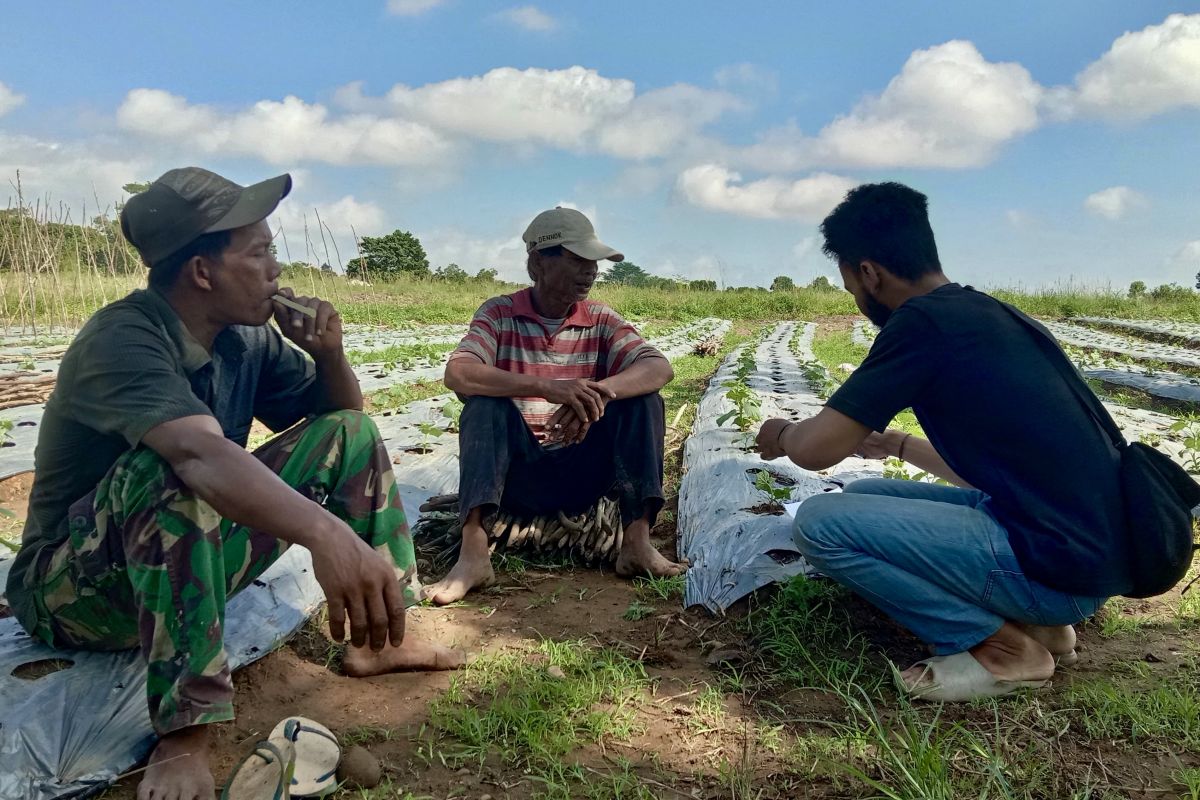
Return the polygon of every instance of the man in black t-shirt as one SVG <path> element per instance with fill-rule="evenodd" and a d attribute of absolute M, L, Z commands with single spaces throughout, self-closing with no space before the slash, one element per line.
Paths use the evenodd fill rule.
<path fill-rule="evenodd" d="M 1043 685 L 1058 664 L 1075 661 L 1073 625 L 1094 613 L 1107 597 L 1129 590 L 1116 451 L 1028 329 L 994 298 L 951 282 L 941 269 L 924 195 L 897 183 L 858 186 L 823 222 L 824 251 L 838 261 L 844 284 L 862 312 L 882 328 L 867 358 L 815 417 L 796 423 L 781 419 L 767 420 L 756 437 L 759 451 L 766 460 L 785 456 L 806 469 L 824 469 L 855 453 L 873 458 L 896 456 L 955 485 L 876 479 L 857 481 L 841 492 L 813 497 L 800 506 L 795 523 L 795 542 L 814 567 L 865 597 L 930 644 L 936 654 L 900 674 L 901 689 L 920 698 L 954 701 L 1006 694 L 1018 688 Z M 929 440 L 886 427 L 898 412 L 912 407 Z"/>

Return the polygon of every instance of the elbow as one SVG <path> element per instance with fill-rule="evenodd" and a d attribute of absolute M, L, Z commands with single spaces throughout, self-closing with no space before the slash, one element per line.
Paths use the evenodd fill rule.
<path fill-rule="evenodd" d="M 662 386 L 669 384 L 673 380 L 675 376 L 673 367 L 670 362 L 664 359 L 664 364 Z"/>
<path fill-rule="evenodd" d="M 453 362 L 447 365 L 443 377 L 443 382 L 447 389 L 460 394 L 466 395 L 465 387 L 460 375 Z"/>

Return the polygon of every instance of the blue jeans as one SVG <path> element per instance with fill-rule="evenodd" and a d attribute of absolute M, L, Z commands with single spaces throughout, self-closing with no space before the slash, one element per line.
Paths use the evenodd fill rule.
<path fill-rule="evenodd" d="M 1005 530 L 982 504 L 987 496 L 979 491 L 905 480 L 865 479 L 846 485 L 844 492 L 814 496 L 799 506 L 793 533 L 798 548 L 816 569 L 867 599 L 943 655 L 965 651 L 992 635 L 1007 621 L 1046 626 L 1072 625 L 1094 614 L 1108 598 L 1074 596 L 1054 590 L 1027 578 L 1016 560 Z"/>

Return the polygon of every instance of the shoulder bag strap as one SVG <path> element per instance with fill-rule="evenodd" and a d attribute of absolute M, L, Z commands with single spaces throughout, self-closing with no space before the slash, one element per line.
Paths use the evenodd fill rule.
<path fill-rule="evenodd" d="M 1119 452 L 1126 447 L 1127 443 L 1119 428 L 1111 416 L 1088 386 L 1074 365 L 1062 350 L 1057 341 L 1044 326 L 1009 304 L 996 300 L 1007 312 L 1034 333 L 1035 338 L 1054 366 L 1084 406 L 1108 436 Z"/>

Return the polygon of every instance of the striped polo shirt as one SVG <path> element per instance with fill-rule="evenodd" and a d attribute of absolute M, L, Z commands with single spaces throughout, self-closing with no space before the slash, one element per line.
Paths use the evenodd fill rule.
<path fill-rule="evenodd" d="M 558 380 L 585 379 L 598 381 L 621 372 L 643 357 L 663 357 L 658 350 L 644 341 L 635 328 L 612 309 L 598 301 L 588 300 L 575 303 L 557 331 L 551 333 L 533 306 L 531 288 L 487 300 L 474 315 L 468 332 L 450 356 L 450 360 L 472 358 L 506 371 Z M 512 398 L 531 430 L 539 440 L 544 439 L 546 423 L 559 406 L 537 397 Z"/>

